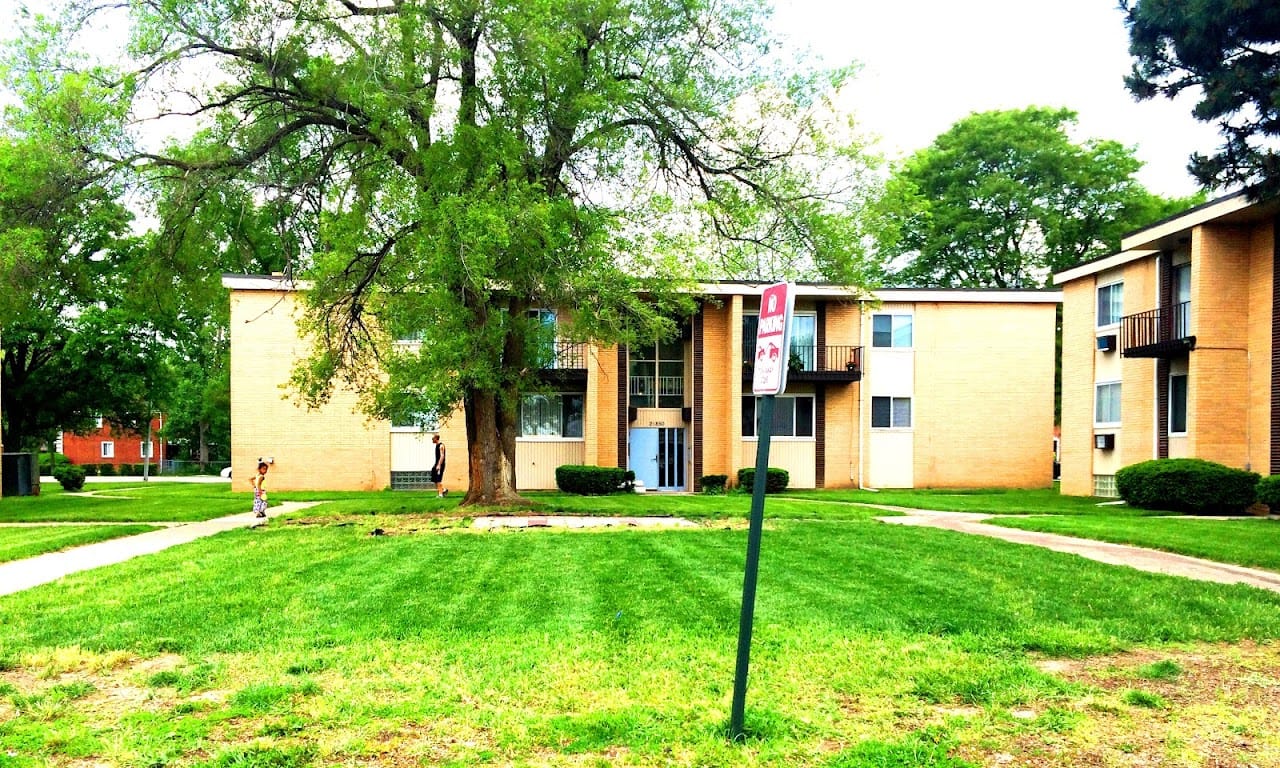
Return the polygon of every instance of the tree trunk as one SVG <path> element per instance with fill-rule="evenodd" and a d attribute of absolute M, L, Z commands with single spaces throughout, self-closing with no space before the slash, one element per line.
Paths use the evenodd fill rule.
<path fill-rule="evenodd" d="M 206 422 L 200 421 L 198 424 L 198 459 L 200 471 L 204 472 L 209 461 L 208 454 L 208 445 L 207 438 L 208 426 Z"/>
<path fill-rule="evenodd" d="M 524 505 L 529 503 L 516 492 L 514 454 L 515 446 L 514 423 L 509 414 L 504 414 L 499 392 L 472 389 L 464 398 L 464 408 L 469 451 L 469 486 L 461 505 L 508 506 Z"/>

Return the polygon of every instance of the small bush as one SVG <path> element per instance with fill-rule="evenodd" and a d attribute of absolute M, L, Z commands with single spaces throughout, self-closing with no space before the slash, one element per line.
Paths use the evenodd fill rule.
<path fill-rule="evenodd" d="M 789 484 L 789 473 L 784 469 L 769 467 L 767 471 L 765 489 L 765 493 L 778 493 L 786 490 Z M 746 492 L 753 492 L 755 468 L 743 468 L 738 470 L 737 477 L 739 487 Z"/>
<path fill-rule="evenodd" d="M 564 465 L 556 468 L 556 480 L 558 488 L 563 491 L 583 495 L 604 495 L 619 492 L 626 483 L 626 470 L 614 467 L 600 467 L 584 465 Z"/>
<path fill-rule="evenodd" d="M 59 482 L 63 489 L 67 491 L 78 491 L 82 489 L 85 483 L 85 472 L 83 468 L 75 465 L 68 464 L 55 469 L 54 474 L 55 479 Z"/>
<path fill-rule="evenodd" d="M 98 474 L 102 476 L 113 476 L 117 475 L 115 465 L 110 463 L 102 463 L 98 465 Z"/>
<path fill-rule="evenodd" d="M 38 455 L 40 465 L 39 468 L 40 475 L 52 475 L 56 477 L 56 470 L 61 467 L 69 466 L 71 463 L 67 456 L 61 453 L 54 453 L 51 464 L 48 453 L 42 453 Z"/>
<path fill-rule="evenodd" d="M 700 478 L 700 483 L 703 493 L 710 494 L 725 494 L 728 476 L 724 474 L 715 474 L 713 475 L 705 475 Z"/>
<path fill-rule="evenodd" d="M 1255 501 L 1259 474 L 1199 459 L 1157 459 L 1134 464 L 1120 469 L 1116 474 L 1117 490 L 1126 503 L 1133 507 L 1185 512 L 1193 514 L 1227 514 L 1240 513 Z"/>
<path fill-rule="evenodd" d="M 1270 507 L 1272 512 L 1280 512 L 1280 475 L 1273 475 L 1260 479 L 1256 487 L 1257 501 Z"/>

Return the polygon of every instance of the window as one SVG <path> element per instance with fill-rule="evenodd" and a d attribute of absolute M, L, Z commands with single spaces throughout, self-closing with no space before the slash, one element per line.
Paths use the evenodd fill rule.
<path fill-rule="evenodd" d="M 140 458 L 145 459 L 154 459 L 154 442 L 142 442 L 140 445 Z"/>
<path fill-rule="evenodd" d="M 1169 383 L 1169 433 L 1174 434 L 1185 434 L 1187 430 L 1187 387 L 1188 377 L 1185 373 L 1180 375 L 1171 375 Z"/>
<path fill-rule="evenodd" d="M 101 458 L 114 458 L 114 441 L 101 441 Z"/>
<path fill-rule="evenodd" d="M 814 415 L 814 396 L 779 396 L 775 398 L 772 430 L 770 434 L 774 437 L 813 437 L 815 420 Z M 756 437 L 758 397 L 744 395 L 742 411 L 742 437 Z"/>
<path fill-rule="evenodd" d="M 1119 324 L 1123 313 L 1123 282 L 1118 282 L 1098 287 L 1097 305 L 1097 326 L 1101 327 Z"/>
<path fill-rule="evenodd" d="M 912 403 L 910 397 L 872 396 L 871 424 L 872 428 L 908 428 L 912 426 Z"/>
<path fill-rule="evenodd" d="M 97 429 L 102 429 L 104 422 L 103 417 L 97 416 L 95 419 L 95 424 Z"/>
<path fill-rule="evenodd" d="M 872 346 L 878 348 L 912 348 L 912 316 L 904 314 L 874 314 L 872 318 Z"/>
<path fill-rule="evenodd" d="M 1110 382 L 1095 384 L 1095 425 L 1118 425 L 1121 421 L 1121 382 Z"/>
<path fill-rule="evenodd" d="M 550 437 L 583 438 L 583 418 L 585 394 L 543 394 L 527 395 L 522 398 L 520 417 L 520 437 Z"/>
<path fill-rule="evenodd" d="M 1119 497 L 1114 475 L 1093 475 L 1093 495 L 1098 497 L 1115 498 Z"/>
<path fill-rule="evenodd" d="M 798 359 L 800 366 L 800 370 L 811 371 L 816 370 L 816 331 L 817 319 L 815 314 L 803 314 L 795 313 L 792 318 L 790 348 L 790 356 L 789 360 Z"/>
<path fill-rule="evenodd" d="M 630 406 L 640 408 L 679 408 L 684 406 L 684 374 L 683 343 L 679 338 L 652 345 L 636 345 L 630 349 Z"/>
<path fill-rule="evenodd" d="M 404 432 L 436 432 L 439 428 L 439 419 L 435 414 L 419 411 L 406 411 L 393 414 L 391 421 L 391 427 L 393 431 Z"/>

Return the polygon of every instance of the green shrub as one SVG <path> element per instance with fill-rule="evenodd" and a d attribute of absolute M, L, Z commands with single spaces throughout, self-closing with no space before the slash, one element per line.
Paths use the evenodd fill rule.
<path fill-rule="evenodd" d="M 56 478 L 56 470 L 61 467 L 68 466 L 72 464 L 66 455 L 59 453 L 52 454 L 52 464 L 50 461 L 50 456 L 47 452 L 38 454 L 39 465 L 39 473 L 42 475 L 54 475 Z"/>
<path fill-rule="evenodd" d="M 1259 479 L 1256 489 L 1257 501 L 1270 507 L 1273 512 L 1280 512 L 1280 475 L 1273 475 Z"/>
<path fill-rule="evenodd" d="M 728 476 L 724 474 L 714 474 L 712 475 L 705 475 L 700 478 L 700 483 L 703 493 L 710 494 L 725 494 Z"/>
<path fill-rule="evenodd" d="M 98 474 L 102 476 L 113 476 L 117 475 L 115 465 L 108 463 L 102 463 L 98 465 Z"/>
<path fill-rule="evenodd" d="M 789 473 L 784 469 L 769 467 L 767 471 L 765 489 L 765 493 L 778 493 L 786 490 L 789 484 Z M 743 468 L 738 470 L 737 475 L 738 484 L 741 489 L 747 492 L 753 492 L 755 468 Z"/>
<path fill-rule="evenodd" d="M 83 488 L 85 481 L 85 470 L 79 466 L 68 464 L 56 468 L 53 475 L 65 491 L 78 491 Z"/>
<path fill-rule="evenodd" d="M 1197 514 L 1229 514 L 1241 512 L 1255 501 L 1259 474 L 1199 459 L 1156 459 L 1127 466 L 1116 472 L 1116 484 L 1119 494 L 1129 505 L 1137 508 L 1176 511 Z"/>
<path fill-rule="evenodd" d="M 627 482 L 627 470 L 615 467 L 600 467 L 584 465 L 562 465 L 556 469 L 556 485 L 563 491 L 583 495 L 604 495 L 619 492 Z"/>

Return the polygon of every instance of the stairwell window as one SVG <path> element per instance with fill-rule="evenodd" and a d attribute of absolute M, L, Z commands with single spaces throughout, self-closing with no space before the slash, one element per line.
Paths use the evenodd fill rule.
<path fill-rule="evenodd" d="M 1103 382 L 1095 385 L 1095 426 L 1119 426 L 1121 422 L 1121 382 Z"/>
<path fill-rule="evenodd" d="M 1101 328 L 1115 325 L 1119 323 L 1123 314 L 1123 282 L 1116 282 L 1098 287 L 1097 293 L 1097 327 Z"/>

